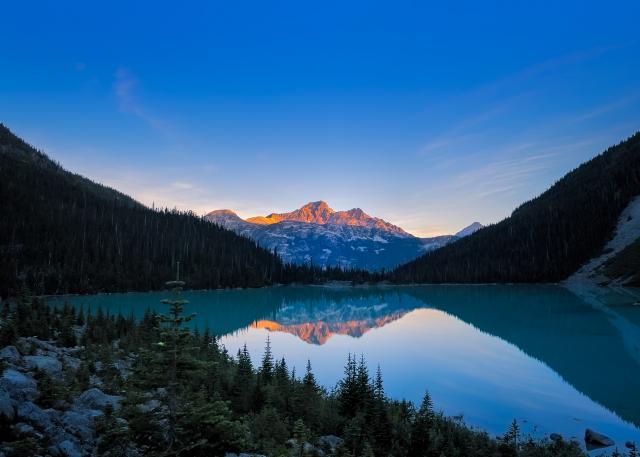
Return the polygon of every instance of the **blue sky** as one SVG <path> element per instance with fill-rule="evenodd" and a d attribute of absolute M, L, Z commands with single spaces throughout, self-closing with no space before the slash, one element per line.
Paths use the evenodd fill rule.
<path fill-rule="evenodd" d="M 146 203 L 204 212 L 229 207 L 246 216 L 291 210 L 309 201 L 323 199 L 336 209 L 359 207 L 421 236 L 453 232 L 473 221 L 498 222 L 519 204 L 539 194 L 567 171 L 640 129 L 640 1 L 468 2 L 214 2 L 96 2 L 34 1 L 3 4 L 0 39 L 0 121 L 68 168 L 128 193 Z"/>

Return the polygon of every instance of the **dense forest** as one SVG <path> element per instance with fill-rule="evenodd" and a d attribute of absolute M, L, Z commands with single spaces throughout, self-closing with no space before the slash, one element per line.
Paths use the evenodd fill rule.
<path fill-rule="evenodd" d="M 599 254 L 612 235 L 621 213 L 634 197 L 640 195 L 640 132 L 580 166 L 565 176 L 540 196 L 518 207 L 511 216 L 500 222 L 397 268 L 391 275 L 394 281 L 403 283 L 551 282 L 563 280 L 574 272 L 586 261 Z"/>
<path fill-rule="evenodd" d="M 269 456 L 316 456 L 327 455 L 361 457 L 552 456 L 562 457 L 587 456 L 577 443 L 555 436 L 538 440 L 522 434 L 518 423 L 505 424 L 505 435 L 496 437 L 468 428 L 460 418 L 449 418 L 438 412 L 428 392 L 418 407 L 407 401 L 389 399 L 385 394 L 381 369 L 371 376 L 362 357 L 349 355 L 343 378 L 330 392 L 317 384 L 310 362 L 302 374 L 288 367 L 286 360 L 274 360 L 268 339 L 261 362 L 255 367 L 246 349 L 231 356 L 208 330 L 195 334 L 183 326 L 189 320 L 187 303 L 177 294 L 182 283 L 172 282 L 175 294 L 165 301 L 169 312 L 162 316 L 149 311 L 140 322 L 123 315 L 89 314 L 68 306 L 53 309 L 40 300 L 23 294 L 11 307 L 6 300 L 0 318 L 0 347 L 14 348 L 6 370 L 13 370 L 11 379 L 20 379 L 15 370 L 21 370 L 20 354 L 39 354 L 39 362 L 55 353 L 64 361 L 62 370 L 52 374 L 36 369 L 38 392 L 32 403 L 24 399 L 26 389 L 12 391 L 23 402 L 16 414 L 31 417 L 35 427 L 22 425 L 0 413 L 0 450 L 10 456 L 48 454 L 61 439 L 67 451 L 94 452 L 100 456 L 222 456 L 229 452 L 251 452 Z M 75 425 L 88 411 L 77 408 L 78 401 L 91 393 L 107 400 L 102 414 L 92 411 L 93 425 Z M 48 417 L 61 417 L 60 425 L 41 428 L 41 422 L 50 424 Z M 67 434 L 70 427 L 83 433 Z"/>
<path fill-rule="evenodd" d="M 165 209 L 151 209 L 121 193 L 69 172 L 17 137 L 0 123 L 0 197 L 2 216 L 0 220 L 0 296 L 12 295 L 23 283 L 39 294 L 84 293 L 159 289 L 165 278 L 171 276 L 176 261 L 181 261 L 183 268 L 182 275 L 193 288 L 250 287 L 297 281 L 310 282 L 327 279 L 371 280 L 375 276 L 364 272 L 347 272 L 337 269 L 322 270 L 309 266 L 284 265 L 277 256 L 248 239 L 235 234 L 192 214 Z"/>

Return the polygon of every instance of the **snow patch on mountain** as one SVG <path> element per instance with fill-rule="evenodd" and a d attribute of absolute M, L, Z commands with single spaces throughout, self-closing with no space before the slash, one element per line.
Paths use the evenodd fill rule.
<path fill-rule="evenodd" d="M 464 235 L 448 235 L 429 238 L 417 238 L 402 229 L 379 218 L 370 216 L 358 207 L 347 211 L 334 211 L 325 201 L 310 202 L 297 210 L 287 213 L 273 213 L 268 215 L 249 218 L 245 220 L 229 209 L 212 211 L 204 217 L 208 220 L 254 240 L 262 246 L 275 251 L 285 262 L 302 264 L 311 262 L 323 266 L 340 266 L 344 268 L 361 268 L 371 270 L 390 269 L 398 265 L 409 261 L 425 253 L 441 247 L 473 232 L 482 226 L 476 223 L 460 231 Z"/>
<path fill-rule="evenodd" d="M 461 238 L 468 236 L 485 227 L 481 223 L 477 222 L 473 222 L 473 223 L 466 227 L 461 230 L 455 234 L 456 237 Z"/>

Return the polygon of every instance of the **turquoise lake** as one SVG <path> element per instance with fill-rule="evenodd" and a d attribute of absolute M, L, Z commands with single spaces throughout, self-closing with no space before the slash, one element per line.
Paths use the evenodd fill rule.
<path fill-rule="evenodd" d="M 198 314 L 192 324 L 203 330 L 208 325 L 232 355 L 246 343 L 256 364 L 260 360 L 268 334 L 275 357 L 286 357 L 288 364 L 302 374 L 308 358 L 319 382 L 330 389 L 341 378 L 348 353 L 363 354 L 372 371 L 380 364 L 388 395 L 418 402 L 428 388 L 437 408 L 452 416 L 462 416 L 467 424 L 501 435 L 515 417 L 527 431 L 537 436 L 556 432 L 581 441 L 587 426 L 612 437 L 621 445 L 628 440 L 640 441 L 640 311 L 638 291 L 583 290 L 573 291 L 557 285 L 510 285 L 450 286 L 360 287 L 277 287 L 251 290 L 197 291 L 182 293 L 190 302 L 185 312 Z M 166 309 L 159 301 L 168 293 L 155 292 L 53 298 L 53 302 L 68 302 L 90 308 L 140 317 L 149 308 L 162 312 Z"/>

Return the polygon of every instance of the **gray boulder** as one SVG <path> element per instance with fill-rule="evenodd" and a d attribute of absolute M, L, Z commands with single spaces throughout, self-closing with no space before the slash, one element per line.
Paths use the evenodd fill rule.
<path fill-rule="evenodd" d="M 67 355 L 64 355 L 64 363 L 69 367 L 75 370 L 79 369 L 81 364 L 81 360 L 79 358 Z"/>
<path fill-rule="evenodd" d="M 93 441 L 94 437 L 93 424 L 94 419 L 103 414 L 99 411 L 95 410 L 68 410 L 61 416 L 60 421 L 64 426 L 66 431 L 79 438 L 82 443 Z"/>
<path fill-rule="evenodd" d="M 40 407 L 29 401 L 30 402 L 23 402 L 18 404 L 17 409 L 17 416 L 23 420 L 27 421 L 36 426 L 44 430 L 53 427 L 51 411 L 41 409 Z"/>
<path fill-rule="evenodd" d="M 5 370 L 0 379 L 0 390 L 7 392 L 11 399 L 18 401 L 29 401 L 34 400 L 37 396 L 37 383 L 33 378 L 22 373 L 14 369 L 10 368 Z"/>
<path fill-rule="evenodd" d="M 43 371 L 52 376 L 60 376 L 62 372 L 62 365 L 60 361 L 56 358 L 51 356 L 39 355 L 33 356 L 25 356 L 24 359 L 27 368 L 31 370 L 39 369 Z"/>
<path fill-rule="evenodd" d="M 11 421 L 15 418 L 15 411 L 10 397 L 8 393 L 4 389 L 0 389 L 0 415 L 4 416 Z"/>
<path fill-rule="evenodd" d="M 103 393 L 99 388 L 91 388 L 84 392 L 76 399 L 75 404 L 76 408 L 95 410 L 102 410 L 109 404 L 115 409 L 119 409 L 122 396 L 110 395 Z"/>
<path fill-rule="evenodd" d="M 344 440 L 334 435 L 327 435 L 318 437 L 318 446 L 323 448 L 326 450 L 335 451 L 336 447 Z"/>
<path fill-rule="evenodd" d="M 599 448 L 612 446 L 615 444 L 613 440 L 607 436 L 599 433 L 591 429 L 586 429 L 585 434 L 585 442 L 588 448 Z"/>
<path fill-rule="evenodd" d="M 15 431 L 19 434 L 27 435 L 36 434 L 35 429 L 30 425 L 26 423 L 20 422 L 22 423 L 16 423 L 14 427 Z"/>
<path fill-rule="evenodd" d="M 57 453 L 53 453 L 56 455 L 68 457 L 82 457 L 86 455 L 78 445 L 74 441 L 70 440 L 65 440 L 60 443 L 56 446 L 55 446 Z"/>
<path fill-rule="evenodd" d="M 29 345 L 38 349 L 38 350 L 45 351 L 48 353 L 56 353 L 59 349 L 53 344 L 49 342 L 39 339 L 35 337 L 27 337 L 22 339 L 21 343 Z"/>
<path fill-rule="evenodd" d="M 21 356 L 19 352 L 15 346 L 6 346 L 0 350 L 0 359 L 6 360 L 8 362 L 14 364 L 19 364 L 21 361 Z"/>

